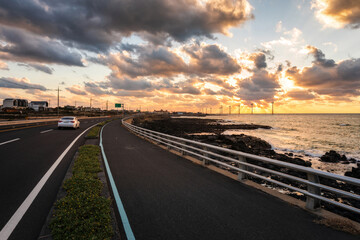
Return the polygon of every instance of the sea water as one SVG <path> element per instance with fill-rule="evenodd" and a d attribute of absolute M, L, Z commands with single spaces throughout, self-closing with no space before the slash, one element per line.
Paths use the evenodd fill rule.
<path fill-rule="evenodd" d="M 341 154 L 345 154 L 349 158 L 354 158 L 360 162 L 360 114 L 260 114 L 244 114 L 234 115 L 209 115 L 204 118 L 223 120 L 223 124 L 257 124 L 271 126 L 271 129 L 242 130 L 238 129 L 225 131 L 223 134 L 244 134 L 258 137 L 268 142 L 272 145 L 273 149 L 279 152 L 290 152 L 298 155 L 313 162 L 313 167 L 319 169 L 337 173 L 343 173 L 355 165 L 353 164 L 348 165 L 340 164 L 329 164 L 317 161 L 326 151 L 334 150 Z"/>

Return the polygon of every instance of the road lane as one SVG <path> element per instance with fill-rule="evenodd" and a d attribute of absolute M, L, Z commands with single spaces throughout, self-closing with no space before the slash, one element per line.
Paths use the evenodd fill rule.
<path fill-rule="evenodd" d="M 21 138 L 21 140 L 8 144 L 0 146 L 0 164 L 1 168 L 0 181 L 0 189 L 2 194 L 0 194 L 0 229 L 2 229 L 32 190 L 61 154 L 78 135 L 88 127 L 96 122 L 100 122 L 104 119 L 97 119 L 95 122 L 86 124 L 81 123 L 81 128 L 77 130 L 68 129 L 60 130 L 56 129 L 45 134 L 39 132 L 49 130 L 49 126 L 43 126 L 3 133 L 0 133 L 0 141 L 11 136 Z M 69 151 L 50 177 L 36 199 L 30 207 L 9 239 L 36 239 L 40 231 L 44 221 L 55 199 L 56 195 L 73 155 L 80 144 L 84 142 L 84 138 L 80 138 Z M 55 128 L 56 124 L 50 127 Z"/>
<path fill-rule="evenodd" d="M 85 130 L 77 136 L 65 150 L 58 158 L 55 162 L 41 179 L 36 185 L 29 195 L 26 198 L 4 227 L 0 232 L 0 239 L 6 239 L 11 235 L 13 231 L 21 220 L 24 215 L 47 181 L 57 167 L 61 162 L 67 153 L 71 148 L 84 133 L 92 127 L 91 125 L 89 128 Z"/>

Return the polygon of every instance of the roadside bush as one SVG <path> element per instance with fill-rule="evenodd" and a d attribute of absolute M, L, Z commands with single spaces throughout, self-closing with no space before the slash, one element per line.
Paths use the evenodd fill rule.
<path fill-rule="evenodd" d="M 51 222 L 50 227 L 52 231 L 52 236 L 54 240 L 73 239 L 111 239 L 113 232 L 111 225 L 110 207 L 111 201 L 101 196 L 101 191 L 103 186 L 96 174 L 101 170 L 98 158 L 100 153 L 99 146 L 86 145 L 79 148 L 79 156 L 76 158 L 73 169 L 73 176 L 66 181 L 63 186 L 67 193 L 65 197 L 59 200 L 55 205 L 55 213 Z"/>

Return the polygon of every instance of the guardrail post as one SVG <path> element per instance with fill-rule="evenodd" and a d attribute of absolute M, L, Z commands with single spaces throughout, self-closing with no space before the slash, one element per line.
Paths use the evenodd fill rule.
<path fill-rule="evenodd" d="M 183 146 L 180 148 L 183 150 L 180 150 L 180 154 L 182 155 L 186 155 L 186 153 L 183 149 L 185 149 L 185 147 Z M 180 142 L 185 145 L 186 145 L 186 142 L 182 141 Z"/>
<path fill-rule="evenodd" d="M 154 136 L 155 140 L 152 141 L 155 141 L 155 144 L 160 145 L 161 143 L 160 144 L 158 137 L 159 139 L 159 134 L 155 133 L 154 132 Z"/>
<path fill-rule="evenodd" d="M 209 161 L 207 159 L 203 158 L 202 162 L 202 166 L 203 164 L 204 166 L 209 164 Z M 208 151 L 208 148 L 207 147 L 203 147 L 203 150 Z M 203 156 L 208 157 L 208 154 L 207 153 L 203 153 Z"/>
<path fill-rule="evenodd" d="M 306 203 L 306 208 L 312 210 L 314 210 L 320 207 L 320 200 L 307 196 Z M 319 187 L 308 185 L 307 188 L 309 193 L 315 194 L 320 196 L 321 195 L 321 191 Z M 307 179 L 312 182 L 317 183 L 319 183 L 319 179 L 317 175 L 311 173 L 307 173 Z"/>
<path fill-rule="evenodd" d="M 240 172 L 238 172 L 237 180 L 245 180 L 247 178 L 246 173 Z M 244 165 L 240 163 L 238 165 L 239 169 L 246 170 L 247 170 L 247 166 Z M 245 162 L 246 164 L 246 158 L 242 156 L 238 156 L 238 158 L 240 162 Z"/>
<path fill-rule="evenodd" d="M 168 144 L 170 143 L 167 141 L 166 140 L 167 145 L 166 146 L 169 151 L 171 148 Z M 167 140 L 170 140 L 170 138 L 168 137 L 163 137 Z"/>

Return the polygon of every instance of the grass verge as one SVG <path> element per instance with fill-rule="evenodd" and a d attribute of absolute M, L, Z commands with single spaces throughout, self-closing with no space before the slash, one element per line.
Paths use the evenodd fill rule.
<path fill-rule="evenodd" d="M 90 130 L 87 135 L 86 138 L 89 139 L 95 139 L 99 137 L 99 134 L 102 127 L 107 123 L 113 120 L 106 120 L 108 121 L 104 121 L 98 124 L 91 129 Z"/>
<path fill-rule="evenodd" d="M 101 126 L 97 125 L 95 126 L 89 130 L 88 134 L 86 136 L 87 139 L 94 139 L 99 137 L 99 133 L 101 128 L 103 127 Z"/>
<path fill-rule="evenodd" d="M 100 149 L 98 146 L 90 145 L 85 145 L 79 148 L 79 155 L 75 160 L 73 170 L 73 176 L 65 181 L 64 185 L 67 195 L 55 203 L 55 212 L 50 224 L 53 240 L 73 239 L 111 239 L 113 232 L 111 224 L 111 218 L 110 211 L 111 201 L 101 196 L 101 192 L 103 186 L 97 175 L 101 171 L 99 159 Z"/>

